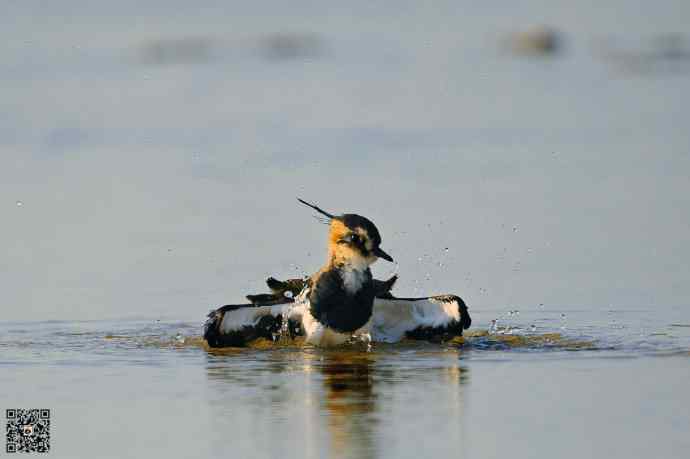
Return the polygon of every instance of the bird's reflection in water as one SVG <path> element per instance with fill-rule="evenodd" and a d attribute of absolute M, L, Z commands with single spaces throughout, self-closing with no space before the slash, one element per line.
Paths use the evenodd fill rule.
<path fill-rule="evenodd" d="M 410 348 L 379 345 L 371 352 L 347 349 L 327 350 L 313 348 L 285 349 L 274 351 L 239 351 L 208 355 L 207 375 L 210 389 L 209 397 L 220 444 L 231 441 L 235 454 L 279 454 L 285 457 L 353 457 L 362 458 L 386 456 L 391 457 L 420 448 L 438 455 L 452 454 L 462 442 L 463 396 L 462 386 L 468 379 L 467 370 L 461 363 L 459 350 L 418 345 Z"/>
<path fill-rule="evenodd" d="M 336 351 L 324 353 L 322 362 L 317 367 L 322 374 L 325 392 L 322 405 L 328 415 L 327 423 L 331 441 L 330 449 L 334 457 L 354 456 L 359 457 L 375 457 L 375 444 L 371 434 L 377 430 L 376 405 L 377 394 L 374 390 L 374 356 L 370 353 Z"/>
<path fill-rule="evenodd" d="M 397 405 L 407 397 L 400 394 L 412 394 L 423 399 L 426 388 L 434 386 L 433 403 L 443 404 L 444 419 L 434 419 L 433 423 L 440 421 L 453 433 L 452 437 L 460 437 L 463 403 L 461 385 L 468 380 L 467 370 L 459 364 L 459 350 L 440 351 L 436 349 L 431 355 L 421 352 L 402 353 L 374 352 L 324 351 L 320 362 L 315 366 L 323 377 L 324 393 L 321 404 L 328 418 L 327 423 L 330 440 L 329 451 L 333 457 L 377 457 L 392 453 L 391 445 L 384 440 L 389 435 L 399 438 L 398 444 L 406 443 L 414 449 L 417 436 L 423 434 L 433 437 L 434 433 L 423 416 L 418 416 L 420 407 L 415 403 L 405 403 Z M 415 429 L 421 428 L 408 438 L 403 434 L 408 428 Z"/>

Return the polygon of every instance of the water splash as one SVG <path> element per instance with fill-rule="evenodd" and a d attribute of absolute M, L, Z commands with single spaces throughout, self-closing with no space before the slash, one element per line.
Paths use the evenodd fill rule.
<path fill-rule="evenodd" d="M 492 319 L 490 325 L 488 332 L 489 334 L 493 334 L 497 333 L 498 329 L 498 320 L 496 319 Z"/>
<path fill-rule="evenodd" d="M 286 304 L 283 308 L 281 313 L 282 319 L 279 333 L 273 333 L 273 341 L 282 344 L 292 344 L 293 340 L 290 330 L 290 319 L 296 311 L 307 306 L 308 300 L 306 296 L 308 292 L 308 288 L 305 282 L 305 286 L 303 289 L 295 298 L 294 302 Z"/>

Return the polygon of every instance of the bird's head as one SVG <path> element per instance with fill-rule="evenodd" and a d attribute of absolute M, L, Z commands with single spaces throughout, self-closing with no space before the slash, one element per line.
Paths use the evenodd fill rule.
<path fill-rule="evenodd" d="M 368 267 L 380 258 L 392 262 L 393 258 L 380 248 L 381 238 L 379 231 L 371 220 L 356 214 L 344 214 L 337 216 L 324 211 L 316 206 L 299 199 L 300 202 L 312 208 L 327 218 L 330 226 L 328 246 L 329 252 L 329 259 L 338 264 L 349 264 L 356 266 Z"/>

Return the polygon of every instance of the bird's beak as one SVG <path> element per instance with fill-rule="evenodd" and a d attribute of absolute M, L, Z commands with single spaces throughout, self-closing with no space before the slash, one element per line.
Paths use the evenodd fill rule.
<path fill-rule="evenodd" d="M 373 251 L 373 252 L 377 257 L 381 258 L 390 262 L 394 262 L 393 258 L 384 251 L 379 247 L 376 247 Z"/>

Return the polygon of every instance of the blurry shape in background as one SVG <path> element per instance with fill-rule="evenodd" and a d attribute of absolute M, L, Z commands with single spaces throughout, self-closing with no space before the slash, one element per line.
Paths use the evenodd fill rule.
<path fill-rule="evenodd" d="M 151 64 L 163 65 L 179 63 L 197 63 L 207 61 L 211 59 L 219 44 L 213 39 L 209 37 L 183 37 L 179 38 L 156 39 L 147 43 L 142 47 L 141 56 L 143 62 Z"/>
<path fill-rule="evenodd" d="M 665 33 L 651 38 L 636 45 L 631 44 L 623 45 L 613 39 L 604 39 L 596 41 L 594 53 L 611 65 L 617 70 L 626 73 L 645 74 L 674 73 L 687 72 L 690 68 L 690 46 L 686 37 L 678 33 Z"/>
<path fill-rule="evenodd" d="M 503 38 L 503 48 L 512 54 L 526 56 L 550 56 L 562 52 L 564 40 L 562 34 L 552 27 L 546 26 L 534 26 L 523 30 L 510 33 Z"/>
<path fill-rule="evenodd" d="M 259 53 L 265 57 L 271 59 L 281 60 L 296 59 L 307 59 L 317 57 L 323 54 L 323 44 L 320 38 L 313 34 L 307 33 L 286 33 L 285 32 L 271 34 L 264 37 L 259 40 Z"/>
<path fill-rule="evenodd" d="M 242 51 L 272 60 L 293 60 L 314 58 L 323 54 L 324 48 L 322 40 L 316 35 L 308 33 L 297 33 L 279 32 L 249 39 L 227 42 L 209 37 L 199 36 L 195 37 L 161 38 L 149 41 L 142 46 L 139 55 L 142 62 L 154 65 L 189 64 L 204 63 L 225 54 L 238 51 Z"/>

